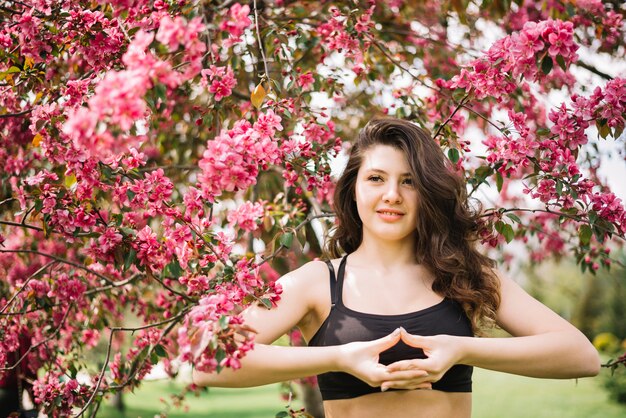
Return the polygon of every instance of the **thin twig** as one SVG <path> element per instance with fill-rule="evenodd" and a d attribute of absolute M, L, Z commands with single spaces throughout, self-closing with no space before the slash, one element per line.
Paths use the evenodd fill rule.
<path fill-rule="evenodd" d="M 334 217 L 336 215 L 333 213 L 323 213 L 321 214 L 307 217 L 305 220 L 289 231 L 295 235 L 301 228 L 315 219 L 322 218 L 330 217 Z M 257 265 L 257 267 L 262 265 L 274 258 L 287 247 L 281 244 L 275 249 L 273 253 L 268 256 L 263 258 Z"/>
<path fill-rule="evenodd" d="M 53 333 L 49 336 L 35 345 L 31 345 L 23 355 L 19 359 L 16 363 L 11 366 L 7 367 L 0 367 L 0 371 L 7 371 L 15 369 L 24 359 L 31 351 L 35 349 L 56 337 L 57 334 L 59 333 L 65 322 L 71 309 L 72 309 L 75 304 L 71 303 L 65 313 L 59 325 Z"/>
<path fill-rule="evenodd" d="M 260 35 L 259 22 L 257 4 L 257 0 L 254 0 L 253 7 L 254 7 L 255 23 L 257 38 L 258 44 L 259 42 L 259 47 L 263 61 L 265 70 L 265 75 L 268 79 L 269 82 L 270 80 L 270 75 L 267 62 L 264 51 L 263 44 Z M 271 81 L 269 85 L 270 90 L 272 89 Z"/>
<path fill-rule="evenodd" d="M 454 110 L 447 118 L 438 128 L 434 135 L 433 134 L 433 139 L 437 138 L 437 137 L 441 132 L 442 130 L 449 122 L 460 109 L 464 106 L 465 102 L 469 96 L 469 91 L 460 101 L 459 103 Z"/>
<path fill-rule="evenodd" d="M 149 358 L 155 346 L 162 341 L 165 336 L 170 332 L 177 323 L 176 321 L 184 317 L 191 308 L 192 307 L 188 306 L 176 316 L 160 322 L 140 327 L 131 328 L 121 327 L 110 327 L 111 334 L 110 334 L 105 362 L 102 367 L 100 373 L 96 386 L 90 397 L 84 406 L 73 418 L 77 418 L 83 415 L 93 401 L 99 390 L 101 382 L 103 381 L 105 372 L 110 359 L 113 336 L 115 332 L 122 331 L 129 331 L 133 332 L 144 329 L 157 327 L 168 323 L 172 323 L 163 332 L 157 344 L 150 347 L 147 352 L 143 363 Z M 137 366 L 137 368 L 133 374 L 124 382 L 120 385 L 109 386 L 108 390 L 117 390 L 124 387 L 133 379 L 136 374 L 143 366 L 143 364 Z"/>
<path fill-rule="evenodd" d="M 82 265 L 60 257 L 55 256 L 51 254 L 44 253 L 36 250 L 28 250 L 24 249 L 20 250 L 6 250 L 0 249 L 0 253 L 26 253 L 35 254 L 50 258 L 65 264 L 70 265 L 87 272 L 93 274 L 98 277 L 107 282 L 109 284 L 114 286 L 115 282 L 105 276 Z"/>
<path fill-rule="evenodd" d="M 20 223 L 8 221 L 0 221 L 0 225 L 14 226 L 21 227 L 38 231 L 44 231 L 43 228 L 42 228 L 32 225 L 24 223 Z"/>
<path fill-rule="evenodd" d="M 5 306 L 0 309 L 0 314 L 4 313 L 16 298 L 26 287 L 29 282 L 34 278 L 44 271 L 49 267 L 54 264 L 58 263 L 58 261 L 51 261 L 39 269 L 27 278 L 27 280 L 23 283 L 21 287 L 11 298 L 6 304 Z"/>
<path fill-rule="evenodd" d="M 93 401 L 93 400 L 98 392 L 110 359 L 111 350 L 113 337 L 116 331 L 115 329 L 111 328 L 105 361 L 101 369 L 101 371 L 95 387 L 90 397 L 87 401 L 83 408 L 79 411 L 75 417 L 80 417 L 86 411 Z"/>
<path fill-rule="evenodd" d="M 33 109 L 32 108 L 16 113 L 12 113 L 0 114 L 0 119 L 22 116 L 29 113 L 33 111 Z"/>

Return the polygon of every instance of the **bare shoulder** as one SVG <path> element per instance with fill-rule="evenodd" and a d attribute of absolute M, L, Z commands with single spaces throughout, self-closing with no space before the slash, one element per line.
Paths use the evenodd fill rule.
<path fill-rule="evenodd" d="M 286 286 L 306 298 L 311 307 L 315 307 L 322 303 L 325 295 L 329 293 L 329 272 L 328 267 L 325 262 L 316 260 L 306 263 L 299 268 L 292 271 L 279 279 L 279 283 L 284 287 Z"/>

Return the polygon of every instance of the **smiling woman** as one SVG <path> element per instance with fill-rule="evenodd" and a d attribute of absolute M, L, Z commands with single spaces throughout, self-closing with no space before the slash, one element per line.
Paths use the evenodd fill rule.
<path fill-rule="evenodd" d="M 494 263 L 475 248 L 478 215 L 468 205 L 464 182 L 454 173 L 436 142 L 423 130 L 409 122 L 390 118 L 373 120 L 364 127 L 351 150 L 346 169 L 338 181 L 334 201 L 338 223 L 328 242 L 329 261 L 311 262 L 279 279 L 284 292 L 276 308 L 269 310 L 255 305 L 244 312 L 245 323 L 255 330 L 255 347 L 243 360 L 240 370 L 224 370 L 219 374 L 193 373 L 199 385 L 234 387 L 252 386 L 317 374 L 327 417 L 470 417 L 473 366 L 534 377 L 569 378 L 596 375 L 599 369 L 599 356 L 584 335 L 495 270 Z M 281 347 L 268 345 L 296 325 L 310 344 L 306 347 Z M 511 338 L 475 338 L 482 328 L 497 324 L 515 337 Z"/>

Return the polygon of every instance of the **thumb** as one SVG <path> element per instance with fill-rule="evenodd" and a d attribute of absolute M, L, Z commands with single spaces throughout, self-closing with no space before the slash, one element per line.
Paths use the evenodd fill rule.
<path fill-rule="evenodd" d="M 406 344 L 413 347 L 419 348 L 423 348 L 427 345 L 427 340 L 425 337 L 408 333 L 404 328 L 401 328 L 400 336 L 402 341 Z"/>
<path fill-rule="evenodd" d="M 400 329 L 396 329 L 396 330 L 386 336 L 383 337 L 376 340 L 376 344 L 380 349 L 380 351 L 383 351 L 394 346 L 400 341 L 401 337 L 401 333 Z"/>

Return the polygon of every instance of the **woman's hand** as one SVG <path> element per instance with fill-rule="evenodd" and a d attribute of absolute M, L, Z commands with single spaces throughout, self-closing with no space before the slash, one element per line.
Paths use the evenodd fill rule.
<path fill-rule="evenodd" d="M 432 388 L 432 383 L 439 381 L 442 377 L 460 358 L 460 353 L 458 347 L 458 337 L 448 335 L 420 336 L 410 334 L 402 328 L 400 335 L 402 341 L 410 346 L 422 349 L 427 357 L 423 359 L 414 359 L 398 361 L 387 366 L 387 370 L 391 376 L 381 386 L 383 392 L 389 388 L 406 389 L 415 389 Z"/>
<path fill-rule="evenodd" d="M 400 329 L 386 336 L 376 340 L 364 342 L 353 342 L 340 346 L 341 351 L 340 356 L 341 360 L 340 365 L 341 370 L 351 374 L 373 387 L 378 387 L 386 381 L 390 379 L 392 375 L 386 366 L 379 363 L 379 357 L 380 353 L 394 346 L 400 341 L 401 337 Z M 423 371 L 421 377 L 426 375 Z"/>

